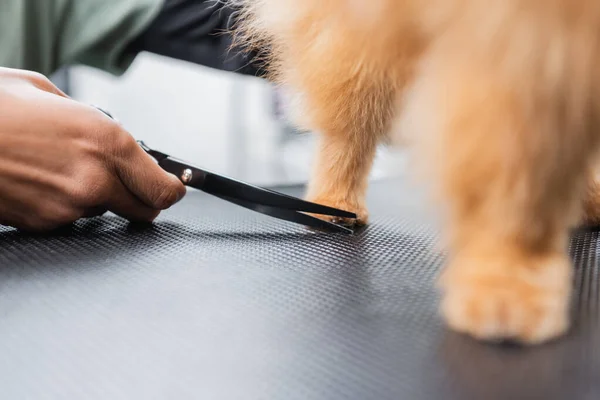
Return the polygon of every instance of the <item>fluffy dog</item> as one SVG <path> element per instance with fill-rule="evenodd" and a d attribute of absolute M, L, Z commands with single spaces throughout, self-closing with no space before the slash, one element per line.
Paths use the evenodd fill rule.
<path fill-rule="evenodd" d="M 418 159 L 444 215 L 444 238 L 449 250 L 448 262 L 440 281 L 444 293 L 441 309 L 447 323 L 454 329 L 487 340 L 511 340 L 532 344 L 555 338 L 568 329 L 568 308 L 571 290 L 571 266 L 567 251 L 569 229 L 579 222 L 583 214 L 596 223 L 600 214 L 599 188 L 591 172 L 599 141 L 600 91 L 600 1 L 591 0 L 232 0 L 242 7 L 237 39 L 263 50 L 272 80 L 291 88 L 297 95 L 297 123 L 320 134 L 320 145 L 307 197 L 312 201 L 357 212 L 361 224 L 368 220 L 365 202 L 367 179 L 378 144 L 388 135 L 395 120 L 400 118 L 403 134 L 410 134 Z"/>

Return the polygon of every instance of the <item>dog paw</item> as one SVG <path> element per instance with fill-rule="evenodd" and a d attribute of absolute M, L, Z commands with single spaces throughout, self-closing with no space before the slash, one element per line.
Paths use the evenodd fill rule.
<path fill-rule="evenodd" d="M 315 214 L 310 214 L 316 217 L 327 221 L 346 226 L 362 226 L 367 224 L 368 220 L 368 210 L 364 205 L 350 202 L 343 200 L 338 200 L 321 197 L 313 198 L 309 197 L 308 201 L 342 210 L 354 213 L 357 215 L 356 219 L 338 217 Z"/>
<path fill-rule="evenodd" d="M 504 256 L 493 258 L 462 259 L 452 263 L 443 274 L 440 282 L 445 295 L 442 300 L 442 313 L 449 326 L 456 331 L 468 334 L 478 339 L 488 341 L 510 341 L 525 344 L 535 344 L 547 341 L 562 335 L 568 328 L 568 306 L 570 295 L 570 262 L 566 256 L 558 255 L 543 257 L 510 257 Z"/>
<path fill-rule="evenodd" d="M 583 215 L 580 224 L 586 226 L 600 226 L 600 197 L 590 196 L 584 200 Z"/>
<path fill-rule="evenodd" d="M 583 216 L 580 222 L 581 224 L 589 226 L 600 226 L 600 188 L 599 177 L 593 174 L 587 183 L 587 189 L 584 195 L 583 202 Z"/>

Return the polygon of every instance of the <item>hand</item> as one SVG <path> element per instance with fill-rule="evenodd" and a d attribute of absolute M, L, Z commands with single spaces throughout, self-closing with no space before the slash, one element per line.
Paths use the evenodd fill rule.
<path fill-rule="evenodd" d="M 70 99 L 42 75 L 25 71 L 0 68 L 0 223 L 31 231 L 49 230 L 71 223 L 82 217 L 100 215 L 108 210 L 129 220 L 151 222 L 162 211 L 180 200 L 185 194 L 185 187 L 176 177 L 163 171 L 150 156 L 146 154 L 122 127 L 99 111 Z"/>

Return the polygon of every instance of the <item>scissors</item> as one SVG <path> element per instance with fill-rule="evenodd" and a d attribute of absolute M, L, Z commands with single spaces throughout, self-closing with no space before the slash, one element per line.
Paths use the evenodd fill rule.
<path fill-rule="evenodd" d="M 160 167 L 179 178 L 184 185 L 207 193 L 242 207 L 283 220 L 305 225 L 313 228 L 346 233 L 353 233 L 352 229 L 342 225 L 320 219 L 306 213 L 353 219 L 357 218 L 356 214 L 346 211 L 314 203 L 239 181 L 205 170 L 149 147 L 141 140 L 136 141 L 146 153 L 155 159 Z M 115 119 L 111 114 L 101 108 L 95 107 L 112 119 Z"/>

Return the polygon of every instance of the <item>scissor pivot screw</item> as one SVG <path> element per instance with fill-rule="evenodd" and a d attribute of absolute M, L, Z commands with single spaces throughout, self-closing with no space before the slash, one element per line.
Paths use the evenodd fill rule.
<path fill-rule="evenodd" d="M 193 176 L 193 173 L 191 169 L 185 169 L 182 174 L 181 176 L 181 180 L 185 183 L 189 183 L 191 180 Z"/>

